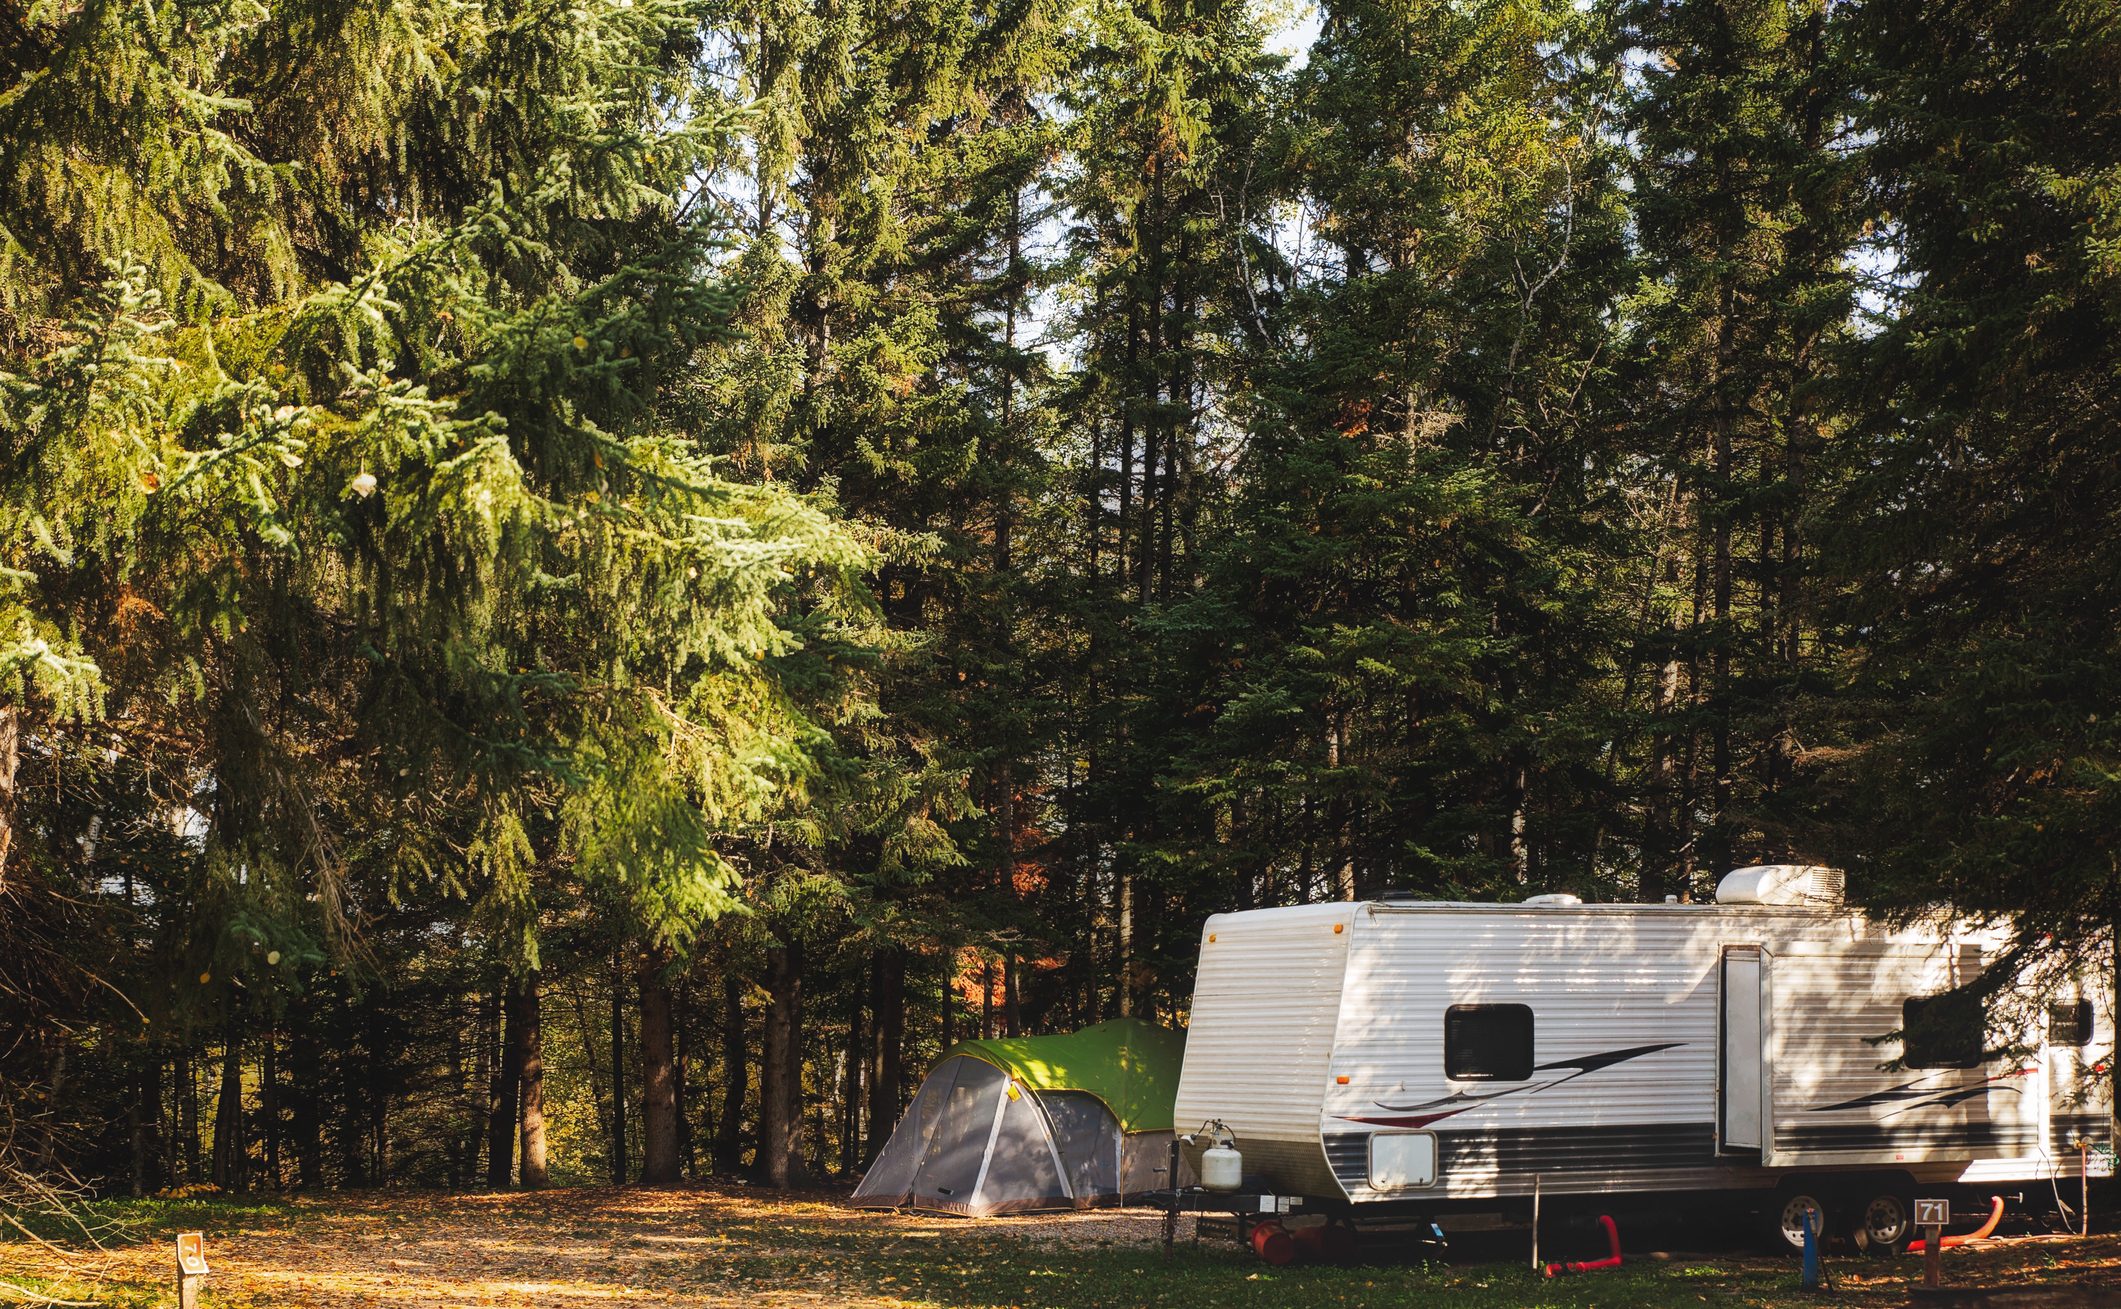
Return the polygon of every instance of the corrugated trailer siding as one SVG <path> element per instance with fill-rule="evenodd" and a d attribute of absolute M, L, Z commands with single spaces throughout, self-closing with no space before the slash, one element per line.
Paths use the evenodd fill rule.
<path fill-rule="evenodd" d="M 2007 1077 L 1956 1104 L 1909 1106 L 1904 1097 L 1835 1108 L 1925 1075 L 1880 1068 L 1901 1053 L 1897 1042 L 1865 1043 L 1899 1027 L 1902 1001 L 1946 988 L 2002 944 L 1998 932 L 1960 931 L 1940 947 L 1933 924 L 1887 929 L 1855 915 L 1776 907 L 1395 905 L 1334 905 L 1224 916 L 1208 923 L 1179 1110 L 1182 1128 L 1220 1117 L 1236 1130 L 1249 1163 L 1278 1189 L 1367 1201 L 1472 1201 L 1529 1195 L 1534 1174 L 1548 1193 L 1769 1186 L 1787 1165 L 1843 1171 L 1898 1166 L 1923 1181 L 2025 1180 L 2076 1175 L 2076 1154 L 2061 1155 L 2044 1087 L 2099 1145 L 2107 1145 L 2105 1076 L 2077 1068 L 2111 1046 L 2113 1002 L 2102 975 L 2087 983 L 2099 1016 L 2091 1050 L 2049 1053 L 2027 1077 Z M 1777 1169 L 1714 1153 L 1720 960 L 1725 946 L 1758 946 L 1768 952 Z M 1534 1010 L 1534 1063 L 1550 1066 L 1528 1082 L 1451 1082 L 1444 1079 L 1443 1014 L 1452 1003 L 1521 1002 Z M 1437 1133 L 1439 1177 L 1435 1186 L 1383 1194 L 1367 1188 L 1369 1141 L 1374 1131 L 1410 1128 Z M 1613 1061 L 1562 1083 L 1567 1062 L 1668 1044 Z M 1993 1063 L 1983 1070 L 1938 1070 L 1940 1082 L 1974 1082 L 2018 1067 Z M 2094 1151 L 2094 1175 L 2112 1171 L 2104 1151 Z M 1358 1119 L 1434 1119 L 1391 1126 Z"/>
<path fill-rule="evenodd" d="M 1991 932 L 1962 932 L 1941 950 L 1931 927 L 1881 928 L 1856 915 L 1767 908 L 1620 906 L 1578 909 L 1469 906 L 1373 907 L 1357 920 L 1331 1073 L 1350 1080 L 1328 1086 L 1320 1130 L 1342 1188 L 1358 1201 L 1528 1195 L 1535 1173 L 1551 1192 L 1767 1185 L 1774 1175 L 1742 1157 L 1718 1157 L 1714 1149 L 1720 960 L 1725 946 L 1763 946 L 1769 953 L 1777 1167 L 1905 1166 L 1924 1176 L 1951 1176 L 1970 1153 L 1991 1156 L 1966 1175 L 2038 1178 L 2056 1171 L 2052 1155 L 2036 1158 L 2048 1136 L 2041 1075 L 2011 1077 L 2012 1064 L 1935 1075 L 1947 1087 L 1994 1078 L 1988 1089 L 1908 1118 L 1894 1101 L 1827 1109 L 1925 1075 L 1923 1069 L 1891 1074 L 1878 1066 L 1899 1055 L 1898 1043 L 1868 1044 L 1900 1026 L 1901 1003 L 1971 977 L 1998 943 Z M 1535 1011 L 1535 1064 L 1548 1066 L 1527 1084 L 1444 1080 L 1443 1015 L 1450 1004 L 1523 1002 Z M 1439 1179 L 1435 1187 L 1387 1195 L 1367 1188 L 1367 1135 L 1394 1127 L 1355 1119 L 1423 1116 L 1460 1107 L 1447 1096 L 1509 1092 L 1418 1127 L 1438 1135 Z M 1571 1060 L 1672 1043 L 1551 1086 Z"/>
<path fill-rule="evenodd" d="M 1962 942 L 1941 950 L 1932 942 L 1880 936 L 1860 943 L 1785 942 L 1772 961 L 1775 1165 L 1808 1166 L 1853 1162 L 1912 1162 L 1966 1157 L 1968 1150 L 2016 1156 L 2038 1153 L 2046 1103 L 2038 1076 L 2010 1077 L 2017 1065 L 2006 1060 L 1966 1070 L 1882 1067 L 1901 1056 L 1900 1042 L 1877 1040 L 1900 1027 L 1905 1000 L 1940 992 L 1978 976 L 1983 952 L 1978 944 Z M 1971 1093 L 1955 1104 L 1924 1103 L 1917 1090 L 1949 1095 L 1957 1088 Z M 1904 1087 L 1907 1099 L 1877 1100 L 1879 1092 Z"/>
<path fill-rule="evenodd" d="M 1330 1137 L 1373 1130 L 1352 1119 L 1394 1116 L 1396 1109 L 1464 1093 L 1516 1090 L 1426 1126 L 1439 1135 L 1439 1184 L 1422 1195 L 1529 1194 L 1535 1172 L 1557 1190 L 1593 1189 L 1619 1169 L 1682 1173 L 1711 1165 L 1716 1050 L 1718 942 L 1687 915 L 1665 912 L 1587 914 L 1561 909 L 1426 912 L 1376 907 L 1356 922 L 1332 1074 L 1350 1079 L 1328 1087 L 1321 1130 Z M 1451 1004 L 1522 1003 L 1534 1010 L 1534 1064 L 1549 1065 L 1646 1045 L 1676 1044 L 1534 1092 L 1522 1083 L 1453 1083 L 1444 1079 L 1443 1015 Z M 1360 1141 L 1343 1139 L 1336 1155 L 1356 1199 L 1381 1199 L 1354 1170 Z M 1539 1073 L 1534 1083 L 1568 1075 L 1568 1068 Z"/>
<path fill-rule="evenodd" d="M 1221 1119 L 1235 1133 L 1249 1164 L 1272 1172 L 1279 1186 L 1329 1194 L 1335 1189 L 1319 1137 L 1319 1115 L 1341 1002 L 1350 926 L 1360 907 L 1352 903 L 1216 915 L 1205 924 L 1190 1020 L 1188 1044 L 1174 1111 L 1179 1131 L 1190 1131 L 1207 1119 Z"/>

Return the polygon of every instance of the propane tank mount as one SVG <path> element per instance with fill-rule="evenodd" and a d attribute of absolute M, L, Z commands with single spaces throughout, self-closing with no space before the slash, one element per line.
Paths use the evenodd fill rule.
<path fill-rule="evenodd" d="M 1242 1185 L 1242 1155 L 1237 1148 L 1236 1135 L 1220 1120 L 1210 1120 L 1194 1135 L 1196 1140 L 1205 1139 L 1207 1146 L 1200 1158 L 1200 1186 L 1208 1192 L 1231 1193 L 1238 1191 Z"/>

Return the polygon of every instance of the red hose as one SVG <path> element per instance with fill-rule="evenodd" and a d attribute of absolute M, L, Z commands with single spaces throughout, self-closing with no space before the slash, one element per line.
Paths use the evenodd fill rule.
<path fill-rule="evenodd" d="M 1545 1275 L 1550 1278 L 1564 1274 L 1576 1274 L 1620 1267 L 1622 1263 L 1620 1240 L 1615 1221 L 1609 1215 L 1600 1215 L 1599 1222 L 1606 1232 L 1610 1252 L 1609 1257 L 1599 1260 L 1548 1264 L 1545 1268 Z"/>
<path fill-rule="evenodd" d="M 1999 1224 L 2004 1212 L 2005 1202 L 2003 1196 L 1992 1196 L 1992 1210 L 1986 1222 L 1974 1232 L 1960 1235 L 1943 1236 L 1939 1243 L 1939 1249 L 1947 1249 L 1989 1237 Z M 1908 1245 L 1908 1254 L 1923 1253 L 1926 1249 L 1926 1239 L 1916 1239 Z"/>

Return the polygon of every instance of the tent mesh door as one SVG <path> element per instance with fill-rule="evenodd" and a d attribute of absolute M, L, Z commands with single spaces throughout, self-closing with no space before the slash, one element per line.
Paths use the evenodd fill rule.
<path fill-rule="evenodd" d="M 1107 1198 L 1117 1190 L 1117 1157 L 1119 1153 L 1119 1128 L 1112 1114 L 1100 1100 L 1084 1092 L 1042 1092 L 1041 1097 L 1078 1206 L 1085 1206 Z"/>
<path fill-rule="evenodd" d="M 852 1195 L 853 1202 L 882 1206 L 893 1206 L 911 1202 L 920 1165 L 944 1111 L 961 1059 L 953 1059 L 933 1070 L 921 1083 L 898 1125 Z"/>
<path fill-rule="evenodd" d="M 980 1213 L 1066 1208 L 1074 1204 L 1057 1165 L 1058 1152 L 1039 1093 L 1018 1088 L 1016 1096 L 1006 1099 L 1000 1130 L 995 1134 L 993 1154 L 974 1211 Z"/>
<path fill-rule="evenodd" d="M 973 1195 L 993 1132 L 995 1112 L 1004 1101 L 1001 1093 L 1006 1077 L 999 1069 L 980 1060 L 958 1057 L 945 1061 L 952 1075 L 938 1098 L 933 1126 L 925 1134 L 925 1145 L 911 1189 L 912 1203 L 964 1211 L 972 1205 Z M 944 1069 L 940 1066 L 928 1082 L 939 1082 Z"/>

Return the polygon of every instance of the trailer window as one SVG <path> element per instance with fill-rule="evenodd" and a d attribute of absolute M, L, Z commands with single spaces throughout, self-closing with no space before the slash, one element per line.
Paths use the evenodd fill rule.
<path fill-rule="evenodd" d="M 1531 1077 L 1534 1061 L 1534 1023 L 1532 1010 L 1521 1004 L 1452 1005 L 1446 1012 L 1445 1049 L 1446 1077 L 1455 1080 L 1523 1081 Z"/>
<path fill-rule="evenodd" d="M 1903 1042 L 1905 1067 L 1916 1069 L 1933 1068 L 1968 1069 L 1982 1065 L 1986 1031 L 1984 1009 L 1979 999 L 1952 992 L 1935 996 L 1907 999 L 1903 1005 Z"/>
<path fill-rule="evenodd" d="M 2085 998 L 2049 1006 L 2049 1044 L 2062 1047 L 2082 1048 L 2090 1043 L 2093 1031 L 2093 1014 L 2091 1002 Z"/>
<path fill-rule="evenodd" d="M 1417 1132 L 1413 1133 L 1377 1133 L 1370 1138 L 1369 1183 L 1374 1190 L 1398 1190 L 1432 1185 L 1436 1179 L 1436 1138 L 1432 1133 Z"/>

